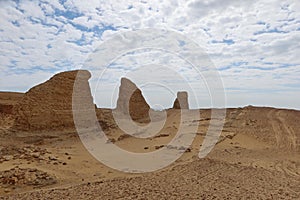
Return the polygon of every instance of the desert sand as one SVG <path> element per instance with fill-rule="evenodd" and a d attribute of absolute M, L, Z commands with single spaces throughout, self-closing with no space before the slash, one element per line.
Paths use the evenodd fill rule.
<path fill-rule="evenodd" d="M 178 160 L 167 167 L 157 171 L 148 173 L 125 173 L 108 167 L 97 160 L 85 149 L 74 127 L 72 112 L 72 99 L 73 85 L 78 71 L 59 73 L 47 81 L 33 88 L 24 94 L 18 93 L 0 92 L 0 199 L 157 199 L 300 199 L 300 111 L 294 110 L 247 106 L 242 108 L 226 108 L 226 119 L 221 135 L 217 144 L 207 157 L 200 159 L 198 155 L 200 149 L 211 119 L 211 109 L 187 110 L 192 114 L 199 112 L 200 119 L 189 119 L 181 123 L 188 123 L 192 126 L 196 126 L 197 132 L 193 143 Z M 118 127 L 112 115 L 113 109 L 95 108 L 98 121 L 110 142 L 128 151 L 139 153 L 155 151 L 167 145 L 177 133 L 180 123 L 181 110 L 176 99 L 173 108 L 166 109 L 167 119 L 165 125 L 155 136 L 148 138 L 136 138 L 128 135 Z M 123 79 L 120 89 L 120 96 L 118 102 L 118 108 L 124 106 L 123 99 L 128 99 L 123 91 L 128 89 L 133 95 L 129 99 L 129 114 L 137 124 L 145 125 L 149 122 L 148 111 L 152 110 L 148 105 L 136 85 L 129 80 Z M 88 87 L 89 72 L 84 71 L 82 78 L 84 87 Z M 84 96 L 92 102 L 91 94 L 87 92 Z M 186 100 L 184 108 L 188 108 Z"/>

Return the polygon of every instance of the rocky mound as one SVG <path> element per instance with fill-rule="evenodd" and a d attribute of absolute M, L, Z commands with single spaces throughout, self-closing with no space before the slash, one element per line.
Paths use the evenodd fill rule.
<path fill-rule="evenodd" d="M 133 82 L 128 79 L 124 78 L 121 79 L 121 84 L 119 88 L 119 97 L 117 101 L 117 106 L 116 111 L 123 114 L 128 115 L 130 115 L 133 120 L 136 121 L 142 119 L 146 120 L 146 121 L 150 120 L 149 115 L 150 106 L 147 103 L 143 96 L 141 91 Z"/>
<path fill-rule="evenodd" d="M 25 169 L 17 167 L 8 170 L 0 172 L 0 184 L 3 185 L 24 185 L 39 186 L 43 186 L 55 184 L 57 182 L 55 177 L 48 174 L 48 173 L 41 171 L 37 169 L 25 168 Z"/>
<path fill-rule="evenodd" d="M 188 93 L 184 91 L 179 92 L 177 93 L 177 97 L 174 102 L 173 107 L 175 109 L 189 109 L 188 98 Z"/>
<path fill-rule="evenodd" d="M 46 149 L 39 147 L 31 145 L 21 147 L 17 146 L 10 146 L 0 147 L 0 164 L 7 162 L 21 160 L 28 162 L 26 163 L 36 162 L 34 161 L 41 163 L 41 162 L 49 164 L 58 165 L 67 165 L 67 163 L 62 161 L 63 160 L 59 159 L 55 156 L 53 156 L 51 152 Z"/>
<path fill-rule="evenodd" d="M 8 114 L 11 115 L 13 110 L 14 105 L 16 105 L 18 101 L 22 98 L 23 94 L 24 93 L 8 92 L 0 92 L 0 113 Z"/>
<path fill-rule="evenodd" d="M 88 71 L 82 70 L 74 70 L 76 71 L 63 72 L 55 75 L 47 81 L 30 89 L 22 98 L 18 104 L 14 108 L 14 115 L 16 116 L 14 125 L 14 129 L 26 131 L 47 130 L 59 130 L 63 129 L 74 128 L 72 108 L 72 96 L 74 83 L 78 74 L 81 73 L 77 81 L 82 85 L 82 95 L 92 102 L 92 98 L 88 81 L 91 75 Z"/>
<path fill-rule="evenodd" d="M 12 126 L 14 120 L 13 113 L 13 108 L 22 97 L 23 95 L 23 93 L 10 92 L 0 92 L 0 132 Z"/>

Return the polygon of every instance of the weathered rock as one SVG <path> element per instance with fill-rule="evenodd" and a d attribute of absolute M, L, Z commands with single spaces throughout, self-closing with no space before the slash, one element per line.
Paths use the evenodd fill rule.
<path fill-rule="evenodd" d="M 0 104 L 0 113 L 11 114 L 12 114 L 13 110 L 13 105 Z"/>
<path fill-rule="evenodd" d="M 22 98 L 23 94 L 24 93 L 8 92 L 0 92 L 0 113 L 8 114 L 10 115 L 12 114 L 14 105 L 16 105 L 18 101 Z"/>
<path fill-rule="evenodd" d="M 17 167 L 13 168 L 9 169 L 11 170 L 1 171 L 0 174 L 0 184 L 3 185 L 27 185 L 40 186 L 44 186 L 54 184 L 57 182 L 56 177 L 45 172 L 35 169 L 25 168 L 25 169 Z"/>
<path fill-rule="evenodd" d="M 117 106 L 116 111 L 130 116 L 133 120 L 139 120 L 144 119 L 144 121 L 150 121 L 149 114 L 150 107 L 147 103 L 143 96 L 141 91 L 133 82 L 128 79 L 124 78 L 121 79 L 121 84 L 119 88 L 119 97 L 117 101 Z"/>
<path fill-rule="evenodd" d="M 0 163 L 19 159 L 26 160 L 30 162 L 40 161 L 44 161 L 48 162 L 48 156 L 51 156 L 52 158 L 51 152 L 48 152 L 47 149 L 43 149 L 39 147 L 33 146 L 18 147 L 14 146 L 7 146 L 0 149 Z M 55 158 L 55 162 L 56 161 L 59 159 Z M 51 160 L 50 160 L 51 162 L 53 161 Z"/>
<path fill-rule="evenodd" d="M 27 131 L 46 130 L 59 130 L 63 129 L 65 130 L 69 128 L 74 129 L 73 115 L 72 110 L 72 101 L 73 89 L 76 78 L 80 86 L 80 92 L 83 97 L 92 102 L 92 98 L 88 81 L 91 75 L 88 71 L 82 70 L 74 70 L 76 71 L 63 72 L 55 75 L 49 80 L 32 88 L 27 92 L 25 94 L 19 103 L 14 107 L 15 121 L 13 128 L 19 130 Z"/>
<path fill-rule="evenodd" d="M 177 97 L 175 101 L 174 100 L 173 108 L 176 109 L 189 109 L 188 98 L 188 93 L 184 91 L 179 92 L 177 93 Z"/>
<path fill-rule="evenodd" d="M 3 156 L 3 158 L 5 161 L 9 161 L 13 159 L 14 157 L 11 155 L 5 155 L 7 156 Z"/>
<path fill-rule="evenodd" d="M 32 156 L 34 158 L 39 158 L 41 156 L 40 152 L 33 152 L 35 153 L 31 153 L 30 156 Z"/>

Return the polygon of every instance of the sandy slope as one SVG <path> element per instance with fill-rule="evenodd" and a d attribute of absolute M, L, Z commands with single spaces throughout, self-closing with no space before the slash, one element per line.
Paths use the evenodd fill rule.
<path fill-rule="evenodd" d="M 246 108 L 228 109 L 225 124 L 219 142 L 207 158 L 200 160 L 197 156 L 210 121 L 210 110 L 201 110 L 201 116 L 195 139 L 190 149 L 192 151 L 186 153 L 172 165 L 157 172 L 142 174 L 130 174 L 110 169 L 96 160 L 88 153 L 75 133 L 63 131 L 49 132 L 44 130 L 30 133 L 11 130 L 12 116 L 3 115 L 0 132 L 1 136 L 0 147 L 0 199 L 140 199 L 256 199 L 300 199 L 300 166 L 299 129 L 300 111 L 267 108 L 245 107 Z M 134 152 L 147 152 L 156 150 L 170 141 L 178 131 L 179 126 L 180 110 L 169 110 L 166 124 L 158 134 L 150 138 L 140 139 L 129 137 L 116 126 L 111 118 L 111 110 L 99 110 L 98 117 L 108 137 L 117 145 L 124 149 Z M 186 119 L 185 123 L 189 123 L 193 126 L 193 119 Z"/>
<path fill-rule="evenodd" d="M 44 190 L 11 196 L 3 199 L 58 199 L 62 197 L 66 199 L 217 199 L 298 199 L 300 194 L 299 187 L 299 179 L 292 177 L 288 177 L 281 173 L 276 171 L 270 171 L 259 168 L 247 167 L 236 164 L 230 164 L 209 159 L 204 159 L 191 162 L 190 164 L 178 165 L 163 171 L 130 178 L 118 178 L 105 181 L 98 181 L 91 184 L 87 183 L 60 189 L 54 189 Z"/>

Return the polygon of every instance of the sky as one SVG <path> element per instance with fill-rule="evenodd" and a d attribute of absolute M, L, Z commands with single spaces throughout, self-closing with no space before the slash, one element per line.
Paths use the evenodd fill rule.
<path fill-rule="evenodd" d="M 16 91 L 25 92 L 35 85 L 44 82 L 56 73 L 76 69 L 84 69 L 86 61 L 104 43 L 111 40 L 118 34 L 147 28 L 166 29 L 182 35 L 198 44 L 208 56 L 222 79 L 226 100 L 226 107 L 239 107 L 248 105 L 265 106 L 300 109 L 300 1 L 290 0 L 263 0 L 257 1 L 243 0 L 170 0 L 112 1 L 48 0 L 36 1 L 23 0 L 16 1 L 0 0 L 0 91 Z M 102 85 L 92 91 L 98 106 L 103 107 L 114 107 L 120 77 L 125 75 L 133 80 L 142 89 L 147 100 L 152 107 L 171 107 L 177 91 L 187 90 L 190 96 L 196 96 L 194 100 L 190 100 L 191 107 L 211 107 L 210 93 L 203 82 L 202 86 L 194 87 L 196 80 L 203 81 L 194 71 L 189 69 L 188 65 L 174 55 L 170 55 L 152 49 L 140 51 L 119 57 L 109 68 L 107 73 L 100 82 Z M 137 66 L 146 66 L 139 74 Z M 92 89 L 96 86 L 95 82 L 91 82 Z M 132 60 L 139 61 L 132 64 Z M 184 80 L 187 84 L 181 84 Z"/>

